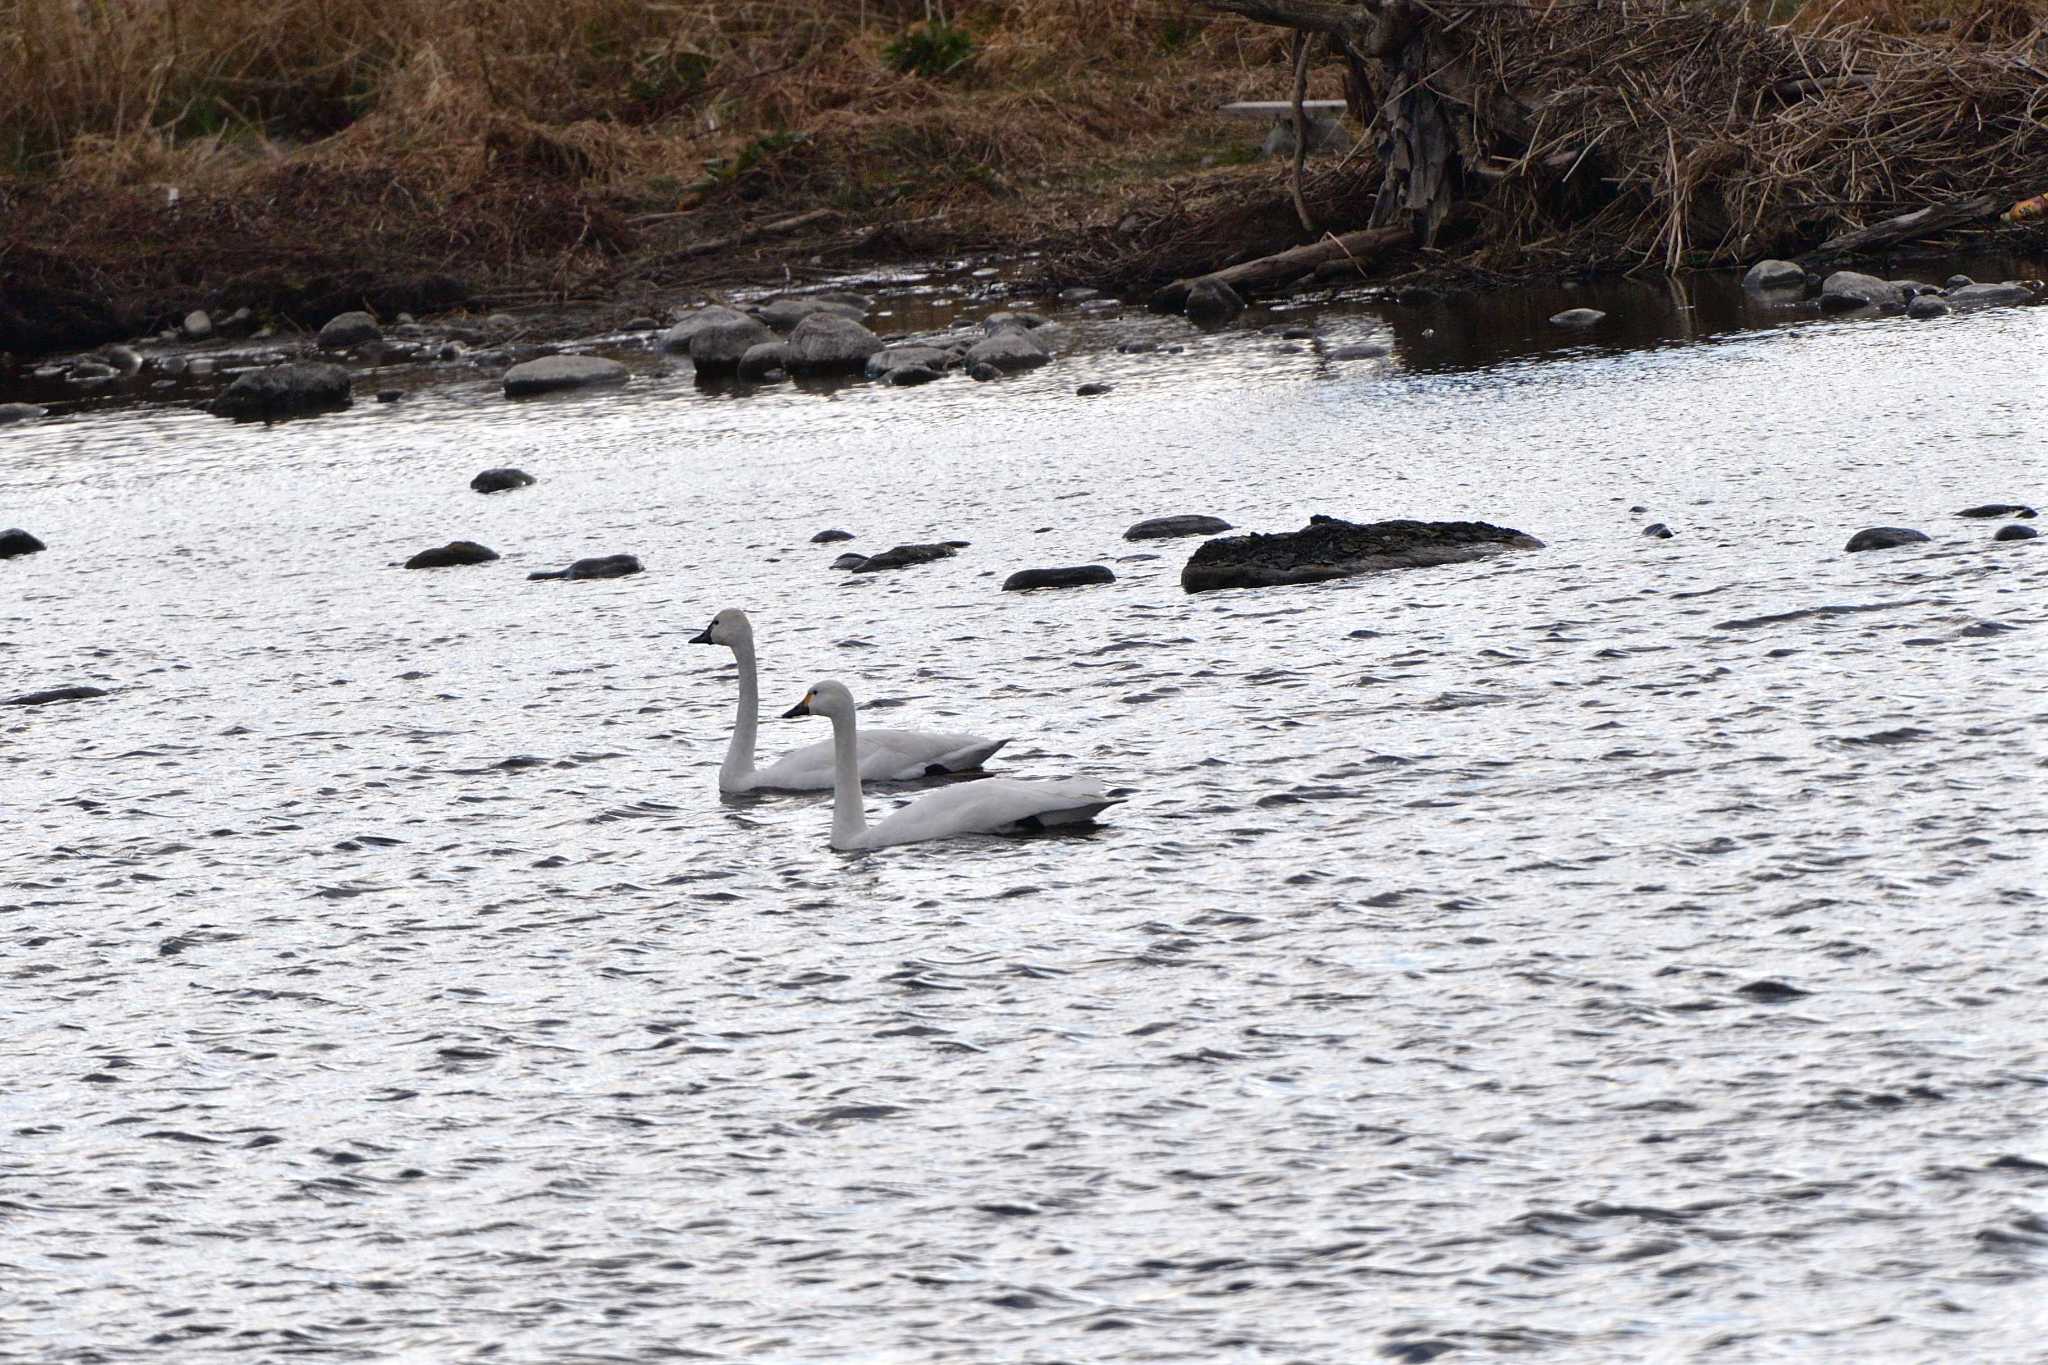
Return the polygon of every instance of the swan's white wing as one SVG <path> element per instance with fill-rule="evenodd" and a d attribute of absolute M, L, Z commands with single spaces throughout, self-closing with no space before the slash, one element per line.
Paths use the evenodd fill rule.
<path fill-rule="evenodd" d="M 878 729 L 857 734 L 862 781 L 903 781 L 976 768 L 1008 741 L 957 733 Z M 830 738 L 789 751 L 752 775 L 751 787 L 785 790 L 830 790 L 833 785 L 834 744 Z"/>
<path fill-rule="evenodd" d="M 987 834 L 1084 822 L 1119 799 L 1108 797 L 1096 783 L 1079 779 L 1031 780 L 993 778 L 950 786 L 928 794 L 872 826 L 858 846 L 869 848 L 971 834 Z"/>

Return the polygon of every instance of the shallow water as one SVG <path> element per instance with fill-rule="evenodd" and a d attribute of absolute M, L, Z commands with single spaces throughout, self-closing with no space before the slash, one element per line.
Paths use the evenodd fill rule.
<path fill-rule="evenodd" d="M 109 401 L 0 433 L 0 522 L 39 533 L 52 550 L 0 564 L 0 693 L 94 682 L 110 699 L 0 712 L 0 1276 L 0 1360 L 806 1361 L 2035 1360 L 2048 1318 L 2048 1046 L 2041 645 L 2048 551 L 1949 515 L 1975 502 L 2042 502 L 2048 308 L 1998 310 L 1925 323 L 1759 312 L 1710 281 L 1675 298 L 1634 286 L 1416 308 L 1301 308 L 1204 337 L 1176 319 L 1072 319 L 1061 363 L 999 384 L 706 391 L 645 359 L 623 393 L 508 404 L 487 376 L 400 375 L 410 399 L 269 428 Z M 833 854 L 826 797 L 718 798 L 713 780 L 735 704 L 730 656 L 684 642 L 724 605 L 748 607 L 762 643 L 764 712 L 838 676 L 890 721 L 1013 736 L 1001 772 L 1096 777 L 1129 796 L 1094 833 Z M 1184 596 L 1177 574 L 1194 541 L 1126 544 L 1126 524 L 1177 511 L 1285 530 L 1311 514 L 1483 518 L 1540 535 L 1543 552 L 1334 584 Z M 955 560 L 861 579 L 829 571 L 828 525 L 865 550 L 946 537 L 973 542 Z M 1333 363 L 1256 328 L 1311 320 L 1329 340 L 1391 339 L 1391 361 Z M 1017 567 L 1111 563 L 1113 586 L 1018 596 L 997 587 Z M 612 583 L 526 583 L 525 572 L 621 550 L 649 572 Z M 409 574 L 394 563 L 455 536 L 498 548 L 494 565 Z M 1934 544 L 1847 556 L 1853 530 L 1918 525 Z M 1561 335 L 1540 319 L 1582 301 L 1618 312 L 1613 331 Z M 504 463 L 538 474 L 536 488 L 482 499 L 468 475 Z M 763 722 L 765 751 L 823 737 L 822 722 Z M 908 294 L 897 323 L 942 321 L 959 303 Z M 1106 351 L 1131 334 L 1186 345 L 1180 356 Z"/>

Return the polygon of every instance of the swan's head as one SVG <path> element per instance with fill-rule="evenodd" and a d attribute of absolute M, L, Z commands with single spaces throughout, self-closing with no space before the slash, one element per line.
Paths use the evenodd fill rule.
<path fill-rule="evenodd" d="M 813 715 L 831 718 L 850 717 L 855 713 L 855 703 L 847 687 L 835 681 L 824 681 L 813 685 L 800 702 L 784 714 L 783 718 L 790 719 Z"/>
<path fill-rule="evenodd" d="M 736 648 L 743 642 L 751 643 L 752 637 L 750 620 L 742 610 L 735 608 L 727 608 L 718 612 L 703 632 L 691 638 L 690 643 L 720 645 Z"/>

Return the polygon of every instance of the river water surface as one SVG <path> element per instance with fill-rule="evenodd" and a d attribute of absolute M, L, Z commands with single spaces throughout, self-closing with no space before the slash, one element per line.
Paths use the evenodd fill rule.
<path fill-rule="evenodd" d="M 88 404 L 0 434 L 0 515 L 52 547 L 0 565 L 0 695 L 85 682 L 109 698 L 0 712 L 0 1360 L 653 1361 L 2038 1360 L 2048 1319 L 2048 968 L 2043 967 L 2048 541 L 1996 544 L 1969 504 L 2048 501 L 2048 307 L 1918 321 L 1758 312 L 1715 283 L 1264 315 L 1207 336 L 1174 319 L 1070 314 L 1059 363 L 1001 383 L 706 390 L 639 351 L 624 391 L 511 404 L 480 371 L 401 375 L 408 399 L 280 425 L 237 425 L 179 405 Z M 1092 776 L 1127 796 L 1093 833 L 832 853 L 826 796 L 719 799 L 714 783 L 736 700 L 730 655 L 685 644 L 723 606 L 753 614 L 770 715 L 835 676 L 890 722 L 1011 736 L 1001 773 Z M 1194 541 L 1125 543 L 1130 522 L 1184 511 L 1280 531 L 1311 515 L 1488 519 L 1541 537 L 1539 553 L 1314 586 L 1184 596 L 1177 575 Z M 902 541 L 969 540 L 954 560 L 855 579 L 808 537 L 838 525 L 868 552 Z M 1105 588 L 1004 595 L 1013 569 L 1096 562 L 1118 573 Z M 527 571 L 623 550 L 648 571 L 616 582 L 526 582 Z M 396 562 L 457 536 L 503 552 L 483 567 L 408 574 Z M 1393 344 L 1390 360 L 1334 363 L 1278 325 Z M 1849 556 L 1843 542 L 1865 525 L 1919 526 L 1932 544 Z M 879 324 L 932 321 L 956 301 L 918 285 Z M 1615 313 L 1608 329 L 1564 334 L 1541 319 L 1581 301 Z M 469 475 L 511 463 L 536 487 L 479 498 Z M 824 737 L 823 723 L 766 721 L 764 753 Z M 1182 354 L 1116 354 L 1135 335 L 1186 346 Z"/>

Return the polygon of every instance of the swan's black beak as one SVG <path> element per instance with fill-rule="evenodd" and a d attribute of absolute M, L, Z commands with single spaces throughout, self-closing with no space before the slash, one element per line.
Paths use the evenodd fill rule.
<path fill-rule="evenodd" d="M 708 625 L 701 633 L 691 638 L 688 642 L 694 644 L 712 644 L 716 642 L 712 639 L 712 626 Z"/>
<path fill-rule="evenodd" d="M 814 694 L 807 692 L 803 699 L 796 705 L 782 715 L 782 719 L 790 719 L 799 718 L 813 714 L 811 710 L 811 704 Z"/>

